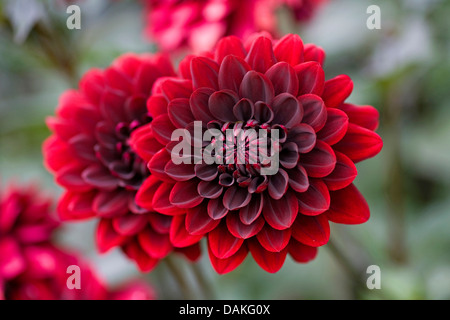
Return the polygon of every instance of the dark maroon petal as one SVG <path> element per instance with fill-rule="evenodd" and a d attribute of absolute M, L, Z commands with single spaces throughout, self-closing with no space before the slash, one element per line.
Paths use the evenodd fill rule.
<path fill-rule="evenodd" d="M 207 208 L 208 214 L 212 219 L 218 220 L 224 217 L 228 213 L 228 209 L 225 208 L 223 204 L 223 200 L 221 196 L 220 198 L 210 200 L 209 199 Z"/>
<path fill-rule="evenodd" d="M 126 119 L 130 122 L 131 122 L 136 119 L 140 119 L 147 114 L 147 110 L 146 106 L 147 100 L 147 96 L 141 95 L 136 95 L 132 96 L 127 99 L 124 107 L 127 115 Z"/>
<path fill-rule="evenodd" d="M 171 121 L 175 127 L 180 128 L 184 128 L 188 124 L 195 120 L 190 107 L 189 99 L 183 98 L 179 98 L 173 100 L 169 102 L 167 109 L 168 115 Z"/>
<path fill-rule="evenodd" d="M 263 227 L 265 223 L 264 218 L 260 215 L 252 224 L 244 224 L 240 219 L 237 214 L 234 213 L 227 215 L 226 220 L 227 226 L 229 230 L 232 235 L 238 238 L 247 239 L 252 237 L 256 235 Z"/>
<path fill-rule="evenodd" d="M 113 218 L 112 221 L 113 226 L 117 233 L 126 236 L 131 236 L 136 234 L 143 230 L 147 224 L 148 218 L 144 215 L 129 214 L 119 217 Z"/>
<path fill-rule="evenodd" d="M 261 101 L 270 104 L 274 97 L 274 89 L 271 82 L 266 76 L 253 70 L 246 73 L 242 81 L 239 91 L 241 97 L 249 99 L 255 103 Z"/>
<path fill-rule="evenodd" d="M 129 192 L 123 190 L 110 191 L 112 192 L 107 191 L 99 192 L 95 198 L 92 205 L 93 210 L 101 217 L 114 217 L 122 215 L 127 213 L 129 209 L 128 210 Z"/>
<path fill-rule="evenodd" d="M 286 141 L 288 143 L 292 142 L 296 144 L 298 148 L 298 153 L 307 153 L 311 151 L 314 147 L 316 143 L 316 135 L 314 129 L 309 125 L 303 123 L 293 127 L 289 130 L 288 135 Z"/>
<path fill-rule="evenodd" d="M 215 199 L 219 197 L 222 193 L 223 189 L 223 187 L 215 182 L 209 181 L 200 181 L 197 188 L 198 192 L 202 197 L 210 199 Z"/>
<path fill-rule="evenodd" d="M 184 213 L 184 210 L 177 207 L 173 205 L 170 201 L 170 196 L 173 189 L 174 185 L 170 183 L 162 183 L 158 188 L 153 196 L 152 207 L 154 210 L 160 213 L 170 215 L 179 215 Z"/>
<path fill-rule="evenodd" d="M 76 155 L 83 160 L 86 160 L 90 162 L 96 162 L 97 160 L 94 149 L 95 144 L 95 140 L 93 138 L 83 134 L 79 134 L 70 139 L 68 143 L 73 150 Z"/>
<path fill-rule="evenodd" d="M 210 249 L 214 256 L 220 259 L 224 259 L 228 258 L 236 253 L 242 245 L 244 241 L 244 239 L 237 238 L 230 233 L 225 223 L 224 222 L 208 234 L 208 245 Z"/>
<path fill-rule="evenodd" d="M 173 248 L 168 234 L 160 234 L 149 228 L 148 228 L 139 234 L 137 238 L 139 243 L 144 251 L 152 258 L 161 259 L 167 256 L 171 252 Z"/>
<path fill-rule="evenodd" d="M 111 174 L 105 167 L 98 165 L 92 165 L 84 170 L 81 175 L 84 181 L 89 184 L 98 188 L 105 189 L 115 189 L 118 185 L 118 179 L 111 175 Z"/>
<path fill-rule="evenodd" d="M 329 209 L 330 205 L 330 194 L 325 183 L 320 180 L 316 179 L 310 179 L 310 185 L 307 191 L 303 193 L 297 194 L 299 210 L 301 214 L 312 216 L 318 215 L 324 212 Z"/>
<path fill-rule="evenodd" d="M 353 89 L 353 83 L 350 77 L 346 75 L 340 75 L 336 77 L 325 82 L 324 92 L 323 90 L 322 98 L 325 103 L 327 107 L 336 108 L 340 106 L 350 95 Z"/>
<path fill-rule="evenodd" d="M 209 99 L 209 109 L 212 115 L 217 119 L 226 122 L 237 121 L 233 113 L 233 108 L 239 100 L 239 98 L 233 91 L 224 89 L 226 90 L 218 91 L 212 94 Z"/>
<path fill-rule="evenodd" d="M 57 211 L 59 216 L 61 220 L 83 220 L 91 217 L 95 215 L 95 213 L 92 208 L 92 203 L 98 192 L 85 192 L 81 193 L 75 192 L 66 192 L 61 198 L 58 204 Z"/>
<path fill-rule="evenodd" d="M 286 93 L 282 93 L 275 97 L 272 103 L 272 109 L 274 113 L 274 117 L 273 122 L 277 124 L 281 124 L 289 128 L 294 126 L 300 124 L 303 116 L 303 108 L 295 97 L 290 94 Z"/>
<path fill-rule="evenodd" d="M 239 217 L 241 222 L 246 225 L 250 225 L 252 224 L 257 220 L 261 213 L 263 208 L 263 202 L 264 204 L 263 197 L 259 194 L 254 194 L 249 204 L 239 210 Z"/>
<path fill-rule="evenodd" d="M 233 108 L 233 113 L 238 121 L 247 121 L 251 119 L 254 115 L 254 105 L 251 100 L 245 99 L 241 99 Z"/>
<path fill-rule="evenodd" d="M 263 229 L 257 234 L 257 239 L 262 246 L 267 250 L 271 252 L 279 252 L 283 250 L 288 244 L 291 237 L 291 229 L 282 230 L 278 230 L 274 229 L 267 225 L 265 225 Z"/>
<path fill-rule="evenodd" d="M 258 122 L 263 123 L 267 123 L 271 122 L 274 116 L 274 114 L 271 108 L 266 103 L 262 102 L 257 102 L 255 105 L 255 110 L 254 117 Z"/>
<path fill-rule="evenodd" d="M 233 255 L 228 258 L 224 259 L 219 259 L 214 255 L 208 246 L 208 251 L 211 263 L 214 269 L 217 273 L 222 274 L 228 273 L 232 271 L 240 265 L 245 259 L 248 253 L 248 248 L 244 245 Z"/>
<path fill-rule="evenodd" d="M 174 180 L 168 176 L 166 172 L 165 171 L 165 167 L 167 163 L 172 161 L 170 153 L 165 149 L 162 149 L 156 153 L 153 157 L 148 164 L 148 169 L 150 170 L 151 174 L 160 179 L 167 182 L 173 182 Z"/>
<path fill-rule="evenodd" d="M 372 131 L 351 123 L 350 123 L 346 134 L 342 140 L 334 146 L 335 149 L 343 153 L 351 159 L 355 163 L 372 157 L 379 153 L 382 150 L 383 142 L 379 135 Z"/>
<path fill-rule="evenodd" d="M 318 249 L 315 247 L 308 246 L 301 243 L 291 238 L 288 248 L 289 253 L 294 260 L 299 263 L 306 263 L 314 259 L 317 255 Z"/>
<path fill-rule="evenodd" d="M 284 170 L 280 168 L 277 174 L 269 177 L 268 192 L 271 198 L 277 200 L 278 200 L 284 196 L 288 188 L 288 184 L 289 178 L 288 174 Z"/>
<path fill-rule="evenodd" d="M 270 273 L 275 273 L 280 270 L 283 265 L 287 255 L 287 248 L 286 248 L 280 252 L 273 252 L 267 251 L 258 241 L 254 240 L 253 241 L 249 241 L 248 245 L 252 256 L 261 268 Z"/>
<path fill-rule="evenodd" d="M 310 177 L 320 178 L 324 177 L 328 175 L 334 170 L 336 163 L 336 157 L 333 150 L 329 145 L 322 141 L 318 140 L 314 149 L 310 152 L 301 156 L 300 161 L 301 164 L 305 169 Z"/>
<path fill-rule="evenodd" d="M 338 142 L 343 138 L 347 130 L 349 121 L 348 116 L 342 111 L 338 109 L 330 108 L 327 111 L 327 121 L 325 125 L 317 134 L 318 139 L 323 141 L 330 145 L 336 144 Z"/>
<path fill-rule="evenodd" d="M 297 97 L 299 88 L 299 83 L 296 72 L 292 66 L 285 62 L 278 62 L 269 69 L 265 74 L 272 83 L 276 95 L 283 93 L 288 93 Z"/>
<path fill-rule="evenodd" d="M 157 232 L 161 234 L 169 234 L 172 220 L 172 217 L 168 216 L 158 213 L 150 213 L 145 215 L 147 217 L 148 221 L 153 229 Z"/>
<path fill-rule="evenodd" d="M 177 181 L 186 181 L 191 179 L 195 177 L 196 175 L 195 176 L 194 164 L 186 164 L 182 163 L 178 164 L 174 164 L 171 160 L 165 165 L 164 170 L 165 172 L 168 176 Z"/>
<path fill-rule="evenodd" d="M 187 232 L 185 222 L 185 215 L 178 215 L 173 217 L 173 218 L 170 230 L 170 240 L 173 246 L 180 248 L 188 247 L 199 242 L 203 237 L 203 235 L 191 235 Z"/>
<path fill-rule="evenodd" d="M 302 106 L 304 111 L 303 119 L 301 120 L 305 123 L 309 125 L 317 132 L 322 129 L 326 122 L 327 118 L 327 110 L 325 105 L 322 99 L 318 96 L 312 94 L 308 94 L 297 97 Z"/>
<path fill-rule="evenodd" d="M 209 232 L 218 226 L 221 220 L 215 220 L 211 218 L 208 214 L 207 206 L 203 204 L 193 208 L 187 210 L 186 218 L 185 222 L 186 226 L 186 230 L 192 235 L 203 235 Z"/>
<path fill-rule="evenodd" d="M 191 262 L 197 262 L 199 259 L 201 255 L 201 249 L 199 243 L 194 244 L 194 245 L 182 248 L 175 248 L 175 250 L 174 251 L 182 254 Z"/>
<path fill-rule="evenodd" d="M 125 240 L 126 242 L 127 237 L 119 234 L 114 230 L 111 219 L 101 219 L 97 227 L 96 237 L 96 241 L 98 249 L 99 249 L 100 253 L 104 253 L 115 247 L 120 246 Z"/>
<path fill-rule="evenodd" d="M 293 142 L 288 142 L 290 143 L 285 143 L 282 150 L 280 154 L 280 158 L 279 159 L 280 163 L 284 168 L 289 169 L 296 167 L 299 159 L 299 153 L 297 144 Z"/>
<path fill-rule="evenodd" d="M 217 177 L 218 173 L 217 166 L 215 165 L 210 165 L 203 163 L 199 164 L 195 164 L 195 173 L 198 178 L 204 181 L 211 181 L 215 179 Z"/>
<path fill-rule="evenodd" d="M 321 65 L 323 65 L 325 58 L 325 51 L 320 47 L 313 44 L 306 44 L 304 47 L 304 61 L 315 61 L 319 63 Z"/>
<path fill-rule="evenodd" d="M 221 90 L 226 89 L 232 90 L 234 92 L 238 92 L 241 85 L 242 80 L 247 72 L 251 70 L 251 68 L 246 61 L 241 58 L 236 56 L 232 55 L 225 57 L 220 67 L 219 74 L 219 87 Z"/>
<path fill-rule="evenodd" d="M 248 191 L 251 193 L 260 193 L 267 189 L 267 188 L 269 181 L 268 177 L 266 176 L 261 176 L 253 178 L 248 187 Z"/>
<path fill-rule="evenodd" d="M 233 185 L 234 183 L 234 179 L 232 175 L 228 173 L 222 173 L 219 177 L 219 183 L 221 186 L 228 187 Z"/>
<path fill-rule="evenodd" d="M 292 237 L 293 237 L 300 242 L 308 246 L 317 247 L 325 245 L 328 241 L 330 236 L 330 230 L 329 223 L 327 217 L 323 214 L 316 216 L 311 216 L 299 215 L 293 225 L 292 230 Z"/>
<path fill-rule="evenodd" d="M 231 186 L 225 193 L 223 199 L 223 206 L 229 210 L 235 210 L 243 207 L 247 205 L 248 205 L 251 200 L 251 195 L 247 190 L 246 188 L 242 188 L 238 186 Z"/>
<path fill-rule="evenodd" d="M 325 83 L 325 75 L 321 65 L 316 62 L 305 62 L 294 67 L 295 72 L 298 79 L 299 87 L 298 95 L 313 94 L 321 96 L 323 92 Z"/>
<path fill-rule="evenodd" d="M 195 119 L 202 122 L 207 123 L 215 118 L 211 113 L 209 109 L 209 105 L 208 104 L 210 96 L 216 91 L 210 88 L 199 88 L 193 92 L 189 100 L 190 104 L 191 111 Z"/>
<path fill-rule="evenodd" d="M 215 51 L 215 60 L 220 64 L 224 58 L 230 55 L 236 56 L 241 58 L 245 58 L 246 53 L 241 41 L 238 37 L 234 36 L 229 36 L 221 39 L 217 44 Z"/>
<path fill-rule="evenodd" d="M 298 213 L 298 203 L 297 199 L 293 193 L 287 192 L 284 197 L 278 200 L 273 199 L 269 196 L 265 195 L 264 199 L 264 203 L 263 214 L 266 221 L 274 228 L 278 230 L 282 230 L 286 229 L 290 227 L 294 221 Z"/>
<path fill-rule="evenodd" d="M 152 125 L 154 137 L 162 144 L 164 145 L 170 142 L 171 140 L 172 134 L 173 132 L 176 128 L 171 121 L 167 113 L 154 118 L 151 125 Z"/>
<path fill-rule="evenodd" d="M 219 65 L 215 61 L 205 57 L 196 57 L 191 60 L 191 71 L 193 86 L 194 90 L 203 87 L 208 87 L 213 89 L 218 90 L 218 81 Z"/>
<path fill-rule="evenodd" d="M 111 123 L 116 124 L 126 119 L 126 115 L 124 107 L 127 96 L 121 92 L 108 90 L 103 93 L 102 100 L 100 104 L 100 108 L 101 114 L 103 118 L 109 120 Z M 88 118 L 84 119 L 88 121 L 92 121 L 95 119 Z M 77 121 L 77 123 L 84 123 L 81 121 Z M 91 124 L 92 127 L 96 127 L 95 126 Z M 92 111 L 90 115 L 92 117 Z"/>
<path fill-rule="evenodd" d="M 349 118 L 349 122 L 360 126 L 369 130 L 373 131 L 377 129 L 379 124 L 379 114 L 378 110 L 371 106 L 359 106 L 351 104 L 341 104 L 340 109 L 346 113 Z"/>
<path fill-rule="evenodd" d="M 288 170 L 289 180 L 289 186 L 296 191 L 301 193 L 306 191 L 308 189 L 309 185 L 309 181 L 307 173 L 305 169 L 299 164 L 297 167 L 292 170 Z"/>
<path fill-rule="evenodd" d="M 272 45 L 272 41 L 265 37 L 261 36 L 254 41 L 252 45 L 246 58 L 246 60 L 253 69 L 261 73 L 265 73 L 276 61 L 273 50 Z"/>
<path fill-rule="evenodd" d="M 190 208 L 194 207 L 198 205 L 203 201 L 203 197 L 198 194 L 197 187 L 197 181 L 190 180 L 192 181 L 177 182 L 170 193 L 169 199 L 172 204 L 180 208 Z"/>
<path fill-rule="evenodd" d="M 353 184 L 352 184 L 345 188 L 340 190 L 330 192 L 331 199 L 332 197 L 330 208 L 326 213 L 327 218 L 332 222 L 344 224 L 360 224 L 366 222 L 370 217 L 370 211 L 367 203 L 363 196 Z"/>
<path fill-rule="evenodd" d="M 344 154 L 337 151 L 334 151 L 336 155 L 336 164 L 335 168 L 331 174 L 327 176 L 323 179 L 327 186 L 330 191 L 337 190 L 341 189 L 346 187 L 353 182 L 357 175 L 357 171 L 356 167 L 352 161 L 346 156 Z"/>
<path fill-rule="evenodd" d="M 284 61 L 288 63 L 292 66 L 294 66 L 302 62 L 303 62 L 303 44 L 302 40 L 299 35 L 293 34 L 286 35 L 278 41 L 274 48 L 274 52 L 275 56 L 278 61 Z"/>

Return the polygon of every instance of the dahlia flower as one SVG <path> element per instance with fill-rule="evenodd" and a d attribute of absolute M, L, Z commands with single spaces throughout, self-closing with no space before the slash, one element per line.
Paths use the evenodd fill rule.
<path fill-rule="evenodd" d="M 51 238 L 54 231 L 59 224 L 53 214 L 51 201 L 38 193 L 35 187 L 23 188 L 11 187 L 4 194 L 0 194 L 0 300 L 79 300 L 130 299 L 151 299 L 155 297 L 153 290 L 146 284 L 138 282 L 130 283 L 120 289 L 112 290 L 105 285 L 91 266 L 74 254 L 58 248 L 52 243 Z M 81 289 L 72 290 L 67 287 L 68 274 L 66 269 L 74 264 L 80 267 Z"/>
<path fill-rule="evenodd" d="M 296 21 L 300 22 L 304 22 L 310 20 L 314 15 L 321 5 L 322 5 L 328 0 L 281 0 L 293 14 Z"/>
<path fill-rule="evenodd" d="M 359 224 L 367 221 L 370 214 L 368 204 L 353 183 L 357 173 L 355 163 L 374 156 L 382 149 L 382 140 L 374 131 L 378 125 L 378 111 L 371 106 L 358 106 L 346 102 L 353 89 L 352 80 L 345 74 L 325 81 L 323 66 L 325 54 L 321 48 L 311 44 L 304 46 L 299 36 L 290 34 L 277 41 L 266 35 L 253 35 L 244 43 L 232 36 L 221 39 L 212 53 L 204 56 L 189 56 L 179 64 L 182 78 L 168 78 L 158 82 L 148 102 L 149 111 L 153 117 L 153 122 L 132 135 L 132 143 L 139 154 L 155 152 L 148 164 L 152 176 L 143 183 L 136 196 L 136 203 L 143 208 L 154 209 L 173 218 L 169 237 L 176 247 L 189 246 L 207 236 L 209 254 L 212 265 L 219 274 L 229 272 L 238 266 L 250 252 L 256 262 L 267 272 L 276 272 L 281 268 L 288 254 L 297 262 L 307 262 L 316 256 L 317 248 L 326 244 L 330 235 L 329 221 L 345 224 Z M 277 171 L 271 173 L 265 158 L 255 157 L 251 147 L 270 147 L 272 155 L 278 155 Z M 151 134 L 163 147 L 159 150 L 144 137 Z M 243 136 L 239 133 L 252 129 L 266 134 L 255 136 Z M 179 147 L 186 139 L 189 147 L 187 154 Z M 183 128 L 184 135 L 174 139 L 172 134 Z M 215 131 L 213 139 L 205 140 L 204 133 Z M 210 155 L 215 162 L 206 161 L 204 154 Z M 194 132 L 200 128 L 200 138 Z"/>
<path fill-rule="evenodd" d="M 58 204 L 58 213 L 62 220 L 82 220 L 95 217 L 99 219 L 96 241 L 100 251 L 105 252 L 115 247 L 121 247 L 127 256 L 136 262 L 141 271 L 149 271 L 163 258 L 174 250 L 169 238 L 169 229 L 173 218 L 158 213 L 149 208 L 145 209 L 135 204 L 134 197 L 141 184 L 150 174 L 143 159 L 136 154 L 129 142 L 129 135 L 152 121 L 152 115 L 147 112 L 146 102 L 151 93 L 153 85 L 160 78 L 175 75 L 169 59 L 159 55 L 144 55 L 140 56 L 128 54 L 119 58 L 105 70 L 90 70 L 81 80 L 79 90 L 69 90 L 62 95 L 56 117 L 49 118 L 47 123 L 53 134 L 44 144 L 43 149 L 46 166 L 55 174 L 56 182 L 64 188 L 65 192 Z M 199 255 L 199 246 L 194 246 L 181 250 L 191 259 L 196 259 Z M 144 157 L 150 157 L 156 150 L 147 149 Z"/>
<path fill-rule="evenodd" d="M 279 0 L 249 0 L 245 1 L 233 0 L 146 0 L 147 8 L 147 26 L 145 32 L 148 37 L 157 43 L 160 49 L 164 51 L 170 51 L 187 46 L 198 53 L 207 50 L 211 50 L 215 43 L 222 37 L 228 35 L 233 35 L 243 38 L 254 32 L 265 30 L 273 33 L 276 28 L 275 8 L 279 5 Z"/>

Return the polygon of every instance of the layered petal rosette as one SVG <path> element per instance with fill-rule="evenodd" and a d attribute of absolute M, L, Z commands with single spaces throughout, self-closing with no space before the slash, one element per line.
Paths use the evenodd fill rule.
<path fill-rule="evenodd" d="M 43 148 L 46 166 L 55 174 L 56 182 L 66 190 L 58 203 L 58 213 L 63 220 L 82 220 L 95 217 L 99 219 L 97 234 L 97 243 L 100 251 L 105 252 L 114 247 L 121 247 L 127 256 L 136 262 L 142 271 L 149 271 L 163 258 L 173 251 L 169 238 L 169 229 L 172 221 L 171 217 L 137 206 L 134 200 L 135 195 L 142 182 L 151 175 L 145 161 L 134 152 L 129 140 L 130 135 L 144 125 L 150 123 L 154 116 L 147 111 L 146 103 L 155 82 L 160 78 L 175 75 L 170 61 L 162 55 L 136 55 L 128 54 L 119 58 L 105 70 L 91 69 L 81 80 L 79 90 L 69 90 L 62 95 L 56 116 L 48 119 L 47 123 L 53 134 L 45 143 Z M 182 249 L 190 259 L 197 259 L 200 249 L 196 246 Z M 159 143 L 152 148 L 150 144 L 145 155 L 147 160 L 158 150 Z M 152 141 L 152 133 L 148 133 L 148 138 Z"/>
<path fill-rule="evenodd" d="M 169 232 L 172 243 L 177 246 L 189 246 L 207 236 L 209 254 L 212 265 L 218 273 L 226 273 L 237 267 L 245 258 L 249 251 L 260 267 L 269 272 L 276 272 L 281 268 L 288 253 L 296 262 L 307 262 L 316 256 L 317 248 L 327 243 L 330 235 L 329 221 L 346 224 L 365 223 L 369 218 L 369 210 L 366 200 L 352 183 L 357 175 L 355 163 L 376 155 L 382 149 L 382 140 L 374 131 L 378 125 L 378 111 L 370 106 L 357 106 L 346 102 L 353 89 L 352 80 L 344 74 L 325 81 L 323 66 L 325 54 L 321 48 L 311 44 L 304 46 L 299 36 L 290 34 L 279 40 L 273 40 L 267 35 L 253 35 L 245 43 L 233 36 L 220 39 L 213 53 L 202 56 L 189 56 L 180 63 L 181 78 L 166 79 L 158 82 L 148 102 L 149 111 L 154 118 L 151 124 L 143 127 L 132 139 L 136 151 L 142 156 L 151 151 L 156 153 L 147 164 L 153 176 L 144 182 L 135 200 L 140 207 L 156 209 L 174 219 Z M 164 146 L 159 151 L 148 148 L 153 145 L 144 138 L 146 132 Z"/>

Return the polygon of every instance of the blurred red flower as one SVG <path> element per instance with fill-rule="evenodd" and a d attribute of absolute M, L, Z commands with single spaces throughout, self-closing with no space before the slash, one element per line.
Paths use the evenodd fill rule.
<path fill-rule="evenodd" d="M 376 155 L 382 149 L 382 140 L 374 131 L 378 125 L 378 111 L 370 106 L 356 106 L 345 102 L 353 90 L 353 82 L 347 75 L 341 75 L 326 81 L 322 66 L 325 56 L 323 49 L 311 44 L 303 46 L 300 36 L 290 34 L 277 41 L 272 40 L 269 35 L 253 35 L 244 44 L 236 37 L 230 36 L 220 40 L 214 52 L 205 56 L 189 56 L 180 63 L 182 79 L 170 78 L 158 82 L 148 102 L 149 111 L 153 118 L 152 124 L 131 135 L 134 147 L 141 156 L 151 151 L 156 153 L 147 164 L 153 176 L 144 183 L 137 194 L 136 201 L 142 207 L 156 210 L 174 218 L 169 235 L 174 246 L 188 246 L 207 236 L 210 259 L 217 273 L 226 273 L 237 267 L 250 251 L 257 263 L 268 272 L 276 272 L 281 268 L 288 253 L 298 262 L 306 262 L 314 258 L 318 247 L 327 243 L 330 235 L 329 221 L 347 224 L 363 223 L 369 219 L 369 208 L 364 198 L 352 183 L 357 175 L 355 163 Z M 174 164 L 171 158 L 171 151 L 178 142 L 171 141 L 172 132 L 180 128 L 192 133 L 194 120 L 203 122 L 203 132 L 212 128 L 224 133 L 228 128 L 237 133 L 240 129 L 264 129 L 270 133 L 276 128 L 280 133 L 277 142 L 280 168 L 274 176 L 263 173 L 264 163 L 249 164 L 250 152 L 245 153 L 245 164 L 208 164 L 204 161 L 196 164 Z M 150 135 L 165 147 L 158 151 L 144 136 Z M 247 138 L 246 146 L 261 143 L 259 139 Z M 224 152 L 231 151 L 232 157 L 237 158 L 238 150 L 225 147 Z"/>
<path fill-rule="evenodd" d="M 155 295 L 152 288 L 141 282 L 130 283 L 118 290 L 110 290 L 97 275 L 92 267 L 76 255 L 56 247 L 52 242 L 51 237 L 59 224 L 52 214 L 52 205 L 50 200 L 44 197 L 33 187 L 23 188 L 11 187 L 4 194 L 0 194 L 0 299 L 15 300 L 93 300 L 116 299 L 154 299 Z M 67 279 L 71 276 L 67 272 L 67 267 L 77 265 L 80 269 L 81 288 L 72 290 L 67 287 Z"/>
<path fill-rule="evenodd" d="M 127 54 L 117 59 L 112 65 L 103 71 L 95 69 L 88 71 L 81 81 L 79 90 L 69 90 L 62 95 L 56 117 L 49 118 L 47 122 L 53 134 L 44 144 L 43 149 L 46 166 L 56 175 L 56 182 L 64 188 L 65 192 L 58 204 L 58 214 L 64 220 L 81 220 L 98 217 L 97 242 L 100 251 L 105 252 L 115 247 L 121 247 L 127 256 L 136 262 L 141 271 L 150 271 L 163 258 L 174 250 L 168 235 L 172 218 L 138 206 L 133 199 L 141 184 L 150 174 L 143 159 L 136 154 L 129 142 L 130 134 L 151 122 L 152 118 L 146 108 L 147 98 L 151 95 L 153 84 L 160 78 L 175 75 L 170 61 L 162 55 L 138 55 Z M 196 259 L 200 254 L 198 245 L 181 250 L 191 259 Z M 148 157 L 156 151 L 150 147 L 144 156 Z M 147 138 L 156 141 L 150 131 Z"/>

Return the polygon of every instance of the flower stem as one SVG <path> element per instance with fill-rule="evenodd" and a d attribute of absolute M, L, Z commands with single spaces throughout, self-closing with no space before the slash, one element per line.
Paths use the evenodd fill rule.
<path fill-rule="evenodd" d="M 164 259 L 164 261 L 174 278 L 178 285 L 181 291 L 183 298 L 183 299 L 188 300 L 193 298 L 193 294 L 183 271 L 179 266 L 172 256 L 169 255 L 169 256 Z"/>

